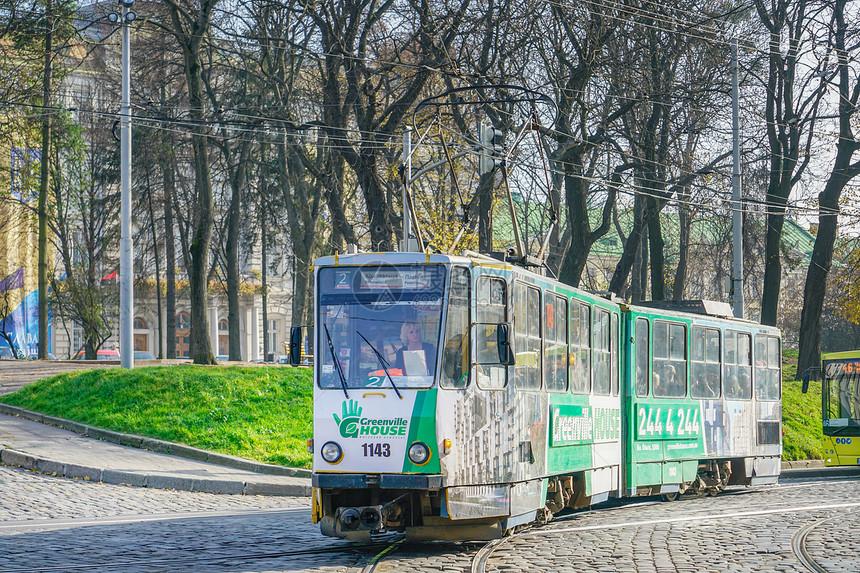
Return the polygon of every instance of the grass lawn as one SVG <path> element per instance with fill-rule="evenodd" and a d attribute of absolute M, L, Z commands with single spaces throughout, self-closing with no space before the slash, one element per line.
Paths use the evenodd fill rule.
<path fill-rule="evenodd" d="M 214 367 L 183 365 L 139 368 L 132 370 L 110 369 L 68 373 L 35 382 L 14 393 L 0 397 L 0 401 L 34 411 L 116 431 L 137 434 L 265 462 L 295 467 L 310 467 L 311 457 L 306 450 L 306 441 L 312 437 L 312 383 L 310 370 L 278 367 Z"/>
<path fill-rule="evenodd" d="M 797 367 L 798 352 L 789 350 L 783 353 L 783 425 L 784 429 L 783 448 L 783 460 L 818 459 L 822 458 L 823 450 L 822 441 L 821 382 L 810 382 L 808 394 L 801 393 L 802 382 L 794 380 Z"/>
<path fill-rule="evenodd" d="M 184 365 L 138 368 L 130 371 L 114 369 L 69 373 L 36 382 L 14 393 L 0 397 L 1 402 L 115 431 L 138 434 L 265 462 L 296 467 L 310 467 L 311 457 L 306 450 L 306 441 L 312 437 L 312 383 L 311 370 L 275 367 L 210 367 Z M 809 394 L 801 394 L 801 383 L 793 380 L 796 370 L 797 352 L 788 351 L 784 354 L 783 382 L 784 460 L 818 458 L 822 457 L 820 397 L 820 383 L 811 382 Z"/>

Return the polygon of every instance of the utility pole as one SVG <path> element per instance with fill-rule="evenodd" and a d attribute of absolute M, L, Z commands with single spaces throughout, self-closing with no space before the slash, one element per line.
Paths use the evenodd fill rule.
<path fill-rule="evenodd" d="M 741 196 L 740 148 L 739 127 L 739 96 L 738 73 L 738 45 L 737 38 L 733 38 L 731 43 L 732 63 L 732 110 L 733 132 L 733 163 L 732 184 L 733 240 L 732 301 L 735 318 L 744 318 L 743 275 L 743 248 L 742 225 Z"/>
<path fill-rule="evenodd" d="M 121 27 L 122 25 L 122 94 L 120 122 L 121 126 L 121 227 L 120 250 L 120 352 L 121 366 L 126 369 L 134 368 L 133 341 L 133 247 L 131 233 L 131 126 L 132 120 L 130 102 L 130 25 L 136 17 L 129 9 L 135 0 L 122 0 Z"/>
<path fill-rule="evenodd" d="M 49 190 L 50 170 L 51 116 L 54 111 L 50 109 L 51 103 L 53 47 L 53 30 L 54 24 L 52 0 L 47 0 L 46 9 L 46 25 L 43 88 L 43 112 L 40 191 L 38 201 L 38 331 L 39 335 L 37 351 L 39 359 L 48 359 L 48 329 L 47 306 L 48 273 L 47 252 L 47 202 Z"/>
<path fill-rule="evenodd" d="M 408 194 L 411 181 L 412 170 L 411 129 L 406 126 L 403 136 L 403 161 L 405 172 L 404 174 L 402 196 L 403 214 L 402 232 L 403 236 L 401 251 L 406 252 L 410 251 L 411 219 L 411 214 L 409 208 Z"/>

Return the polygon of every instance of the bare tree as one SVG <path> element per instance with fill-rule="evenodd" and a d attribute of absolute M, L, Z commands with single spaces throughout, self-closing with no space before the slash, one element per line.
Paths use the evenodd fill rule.
<path fill-rule="evenodd" d="M 855 119 L 860 89 L 860 80 L 850 61 L 850 53 L 846 46 L 846 32 L 854 27 L 846 19 L 845 8 L 848 0 L 835 0 L 832 4 L 832 25 L 830 38 L 833 43 L 831 52 L 836 61 L 835 72 L 826 72 L 822 77 L 822 85 L 832 78 L 837 79 L 839 137 L 836 146 L 836 157 L 825 187 L 819 195 L 819 223 L 812 255 L 806 278 L 800 327 L 800 340 L 797 375 L 801 378 L 805 369 L 820 364 L 821 316 L 825 297 L 827 277 L 832 263 L 834 246 L 838 229 L 838 218 L 841 194 L 852 179 L 860 175 L 860 162 L 854 158 L 856 152 L 860 151 L 860 144 L 853 134 L 852 123 Z M 826 60 L 822 68 L 828 70 Z"/>
<path fill-rule="evenodd" d="M 211 345 L 207 312 L 210 245 L 214 226 L 214 201 L 211 177 L 206 122 L 206 94 L 203 80 L 204 62 L 201 56 L 204 42 L 209 36 L 212 13 L 219 0 L 201 0 L 193 3 L 182 0 L 165 0 L 170 19 L 169 31 L 173 34 L 182 49 L 188 94 L 189 114 L 192 123 L 191 136 L 194 155 L 195 193 L 194 211 L 191 226 L 193 234 L 189 247 L 191 315 L 190 352 L 194 362 L 200 364 L 215 364 Z"/>

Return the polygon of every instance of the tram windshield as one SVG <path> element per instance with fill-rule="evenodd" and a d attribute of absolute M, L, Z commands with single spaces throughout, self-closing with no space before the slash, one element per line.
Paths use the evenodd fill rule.
<path fill-rule="evenodd" d="M 823 405 L 823 418 L 824 434 L 829 435 L 858 435 L 857 430 L 860 426 L 860 358 L 847 360 L 833 360 L 824 362 Z"/>
<path fill-rule="evenodd" d="M 426 388 L 432 386 L 436 372 L 446 268 L 440 265 L 375 265 L 356 267 L 329 267 L 320 269 L 318 287 L 319 310 L 317 326 L 320 371 L 319 382 L 322 388 L 352 388 L 394 386 L 398 388 Z"/>

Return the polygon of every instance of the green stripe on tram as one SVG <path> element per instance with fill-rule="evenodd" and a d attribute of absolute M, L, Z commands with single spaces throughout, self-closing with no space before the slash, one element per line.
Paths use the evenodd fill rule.
<path fill-rule="evenodd" d="M 441 473 L 438 447 L 436 436 L 435 418 L 437 397 L 437 388 L 432 388 L 427 391 L 417 391 L 408 433 L 406 449 L 407 453 L 404 457 L 402 473 Z M 413 464 L 408 457 L 408 449 L 415 441 L 420 441 L 427 445 L 431 451 L 430 461 L 420 466 Z"/>

